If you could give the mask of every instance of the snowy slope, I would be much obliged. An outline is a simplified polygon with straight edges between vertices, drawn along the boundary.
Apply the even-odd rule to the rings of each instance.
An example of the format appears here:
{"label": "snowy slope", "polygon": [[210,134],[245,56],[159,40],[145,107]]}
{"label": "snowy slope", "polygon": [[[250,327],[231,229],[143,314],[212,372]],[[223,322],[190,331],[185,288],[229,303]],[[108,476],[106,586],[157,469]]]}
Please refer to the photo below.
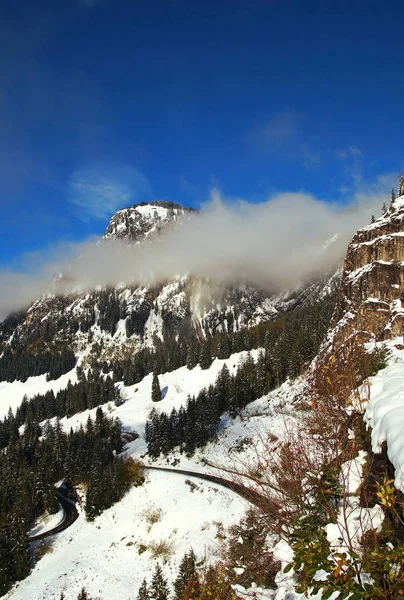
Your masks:
{"label": "snowy slope", "polygon": [[[153,558],[153,548],[163,541],[168,547],[167,562],[163,568],[170,582],[174,579],[178,565],[184,553],[192,547],[199,556],[213,557],[218,546],[217,535],[222,525],[226,527],[239,521],[248,506],[247,502],[229,490],[205,481],[194,479],[195,487],[189,485],[189,478],[171,473],[147,472],[147,482],[142,487],[133,489],[116,505],[106,511],[92,523],[86,522],[83,513],[70,528],[54,537],[51,551],[38,563],[29,577],[20,583],[5,597],[18,599],[39,598],[59,599],[60,591],[64,589],[67,600],[75,599],[82,586],[86,586],[90,594],[107,600],[135,599],[142,580],[154,568],[157,561],[163,564],[164,558]],[[185,367],[159,377],[165,398],[153,407],[167,411],[185,404],[188,394],[197,394],[201,388],[213,382],[225,362],[233,373],[245,352],[234,355],[228,360],[215,360],[209,370],[203,371],[198,367],[190,371]],[[150,400],[151,380],[150,375],[137,385],[121,388],[125,402],[121,407],[112,407],[112,414],[122,420],[125,429],[136,430],[143,436],[145,420],[152,405]],[[45,377],[32,378],[24,384],[17,382],[2,385],[2,409],[11,404],[15,410],[24,393],[42,393],[49,389],[57,390],[65,386],[69,377],[75,379],[72,372],[53,382],[46,382]],[[76,427],[87,420],[89,414],[96,415],[94,409],[61,421],[64,428]],[[129,445],[128,453],[136,457],[145,452],[145,443],[142,437]],[[204,471],[199,458],[181,461],[181,467],[197,471]],[[158,522],[151,525],[150,515],[161,512]],[[236,421],[235,428],[240,429]],[[42,531],[46,528],[39,525]]]}
{"label": "snowy slope", "polygon": [[[144,577],[152,574],[157,561],[161,563],[168,580],[172,582],[183,554],[192,547],[199,557],[214,561],[219,546],[218,535],[221,529],[239,521],[249,505],[246,501],[227,489],[203,480],[193,479],[194,486],[189,483],[192,478],[179,474],[148,471],[145,485],[132,490],[117,504],[90,523],[86,522],[83,512],[72,526],[52,539],[52,551],[39,561],[28,578],[16,585],[6,598],[25,600],[33,598],[58,599],[63,589],[67,600],[74,600],[84,584],[90,594],[103,600],[136,599],[138,589]],[[302,381],[298,380],[293,386],[287,383],[278,390],[250,404],[238,418],[224,419],[218,441],[210,443],[189,459],[177,452],[168,458],[162,457],[152,464],[166,466],[176,460],[176,467],[197,472],[218,473],[205,465],[203,459],[227,466],[239,466],[239,460],[248,462],[253,459],[254,451],[249,444],[242,446],[246,439],[262,439],[269,432],[280,436],[286,419],[291,418],[290,400],[302,387]],[[185,367],[159,376],[164,398],[160,403],[151,403],[151,374],[138,384],[127,387],[121,385],[124,404],[119,407],[105,405],[103,409],[120,418],[125,429],[138,431],[140,438],[128,445],[127,453],[135,457],[141,456],[147,450],[143,437],[146,418],[152,407],[168,412],[185,404],[188,394],[196,394],[204,387],[214,382],[224,363],[233,374],[247,352],[233,354],[228,360],[215,360],[209,369],[202,371],[199,366],[190,371]],[[1,400],[3,409],[10,404],[15,408],[20,402],[24,389],[28,394],[63,388],[69,377],[74,379],[74,371],[55,381],[46,383],[45,377],[32,378],[24,384],[16,382],[3,385]],[[96,408],[60,421],[66,430],[86,421],[90,412],[94,418]],[[162,540],[168,548],[168,557],[154,557],[154,550]],[[151,524],[152,516],[160,514],[156,523]],[[47,524],[38,525],[43,532]],[[251,353],[256,358],[258,350]]]}
{"label": "snowy slope", "polygon": [[[197,487],[193,490],[186,482],[187,478],[179,475],[155,472],[147,474],[147,481],[142,487],[133,489],[116,505],[106,511],[92,523],[86,522],[83,515],[67,530],[55,536],[52,542],[52,551],[39,561],[30,576],[4,597],[18,600],[37,599],[58,600],[63,589],[67,600],[75,600],[81,588],[85,586],[90,595],[105,600],[135,600],[143,578],[151,576],[157,562],[161,564],[169,581],[173,580],[183,554],[192,546],[199,557],[212,555],[217,547],[218,524],[222,523],[225,527],[239,520],[246,507],[246,502],[228,490],[208,483],[195,480]],[[167,547],[167,557],[154,557],[155,550],[163,541]],[[153,514],[161,514],[158,522],[151,524]]]}
{"label": "snowy slope", "polygon": [[[240,520],[249,504],[232,492],[208,482],[192,478],[178,474],[148,471],[145,485],[132,490],[116,505],[107,510],[92,523],[86,522],[83,513],[68,530],[53,537],[51,552],[38,562],[30,576],[4,597],[25,600],[29,598],[59,599],[60,591],[64,589],[67,600],[75,600],[83,584],[93,596],[102,600],[135,599],[141,582],[145,576],[150,578],[157,562],[161,562],[166,577],[172,583],[182,556],[192,546],[198,556],[214,560],[219,545],[218,536],[221,524],[226,527]],[[218,440],[210,443],[191,458],[175,453],[168,458],[162,457],[152,464],[165,466],[174,464],[178,468],[218,474],[215,470],[206,466],[204,460],[229,468],[240,468],[251,463],[269,434],[281,438],[289,427],[298,426],[300,416],[293,406],[293,398],[305,392],[304,378],[292,383],[287,382],[277,390],[250,404],[237,419],[224,419]],[[128,445],[127,453],[137,458],[145,453],[146,447],[143,437],[145,420],[151,407],[167,411],[185,404],[188,394],[197,394],[199,390],[213,382],[225,362],[232,373],[246,353],[239,353],[226,360],[215,360],[207,371],[197,367],[190,372],[186,367],[159,376],[165,399],[154,405],[150,402],[151,375],[135,386],[122,387],[123,406],[102,407],[121,419],[125,429],[138,431],[140,438]],[[396,469],[396,486],[402,489],[404,461],[404,450],[401,433],[404,413],[404,350],[394,340],[387,344],[391,354],[388,367],[370,380],[370,398],[365,410],[365,419],[372,428],[372,441],[375,452],[386,439],[390,457]],[[30,394],[63,387],[68,379],[66,375],[53,382],[46,382],[44,377],[33,378],[24,384],[16,382],[2,386],[2,406],[17,405],[24,389]],[[293,580],[280,575],[277,599],[301,600],[303,596],[293,592]],[[86,421],[92,410],[61,421],[67,430]],[[275,551],[276,556],[285,558],[285,565],[291,558],[290,550],[282,543]],[[267,592],[257,590],[257,597],[264,599],[275,597]],[[329,532],[331,538],[338,529],[337,522]],[[163,556],[156,556],[159,547],[165,548]],[[359,456],[358,470],[362,460]]]}

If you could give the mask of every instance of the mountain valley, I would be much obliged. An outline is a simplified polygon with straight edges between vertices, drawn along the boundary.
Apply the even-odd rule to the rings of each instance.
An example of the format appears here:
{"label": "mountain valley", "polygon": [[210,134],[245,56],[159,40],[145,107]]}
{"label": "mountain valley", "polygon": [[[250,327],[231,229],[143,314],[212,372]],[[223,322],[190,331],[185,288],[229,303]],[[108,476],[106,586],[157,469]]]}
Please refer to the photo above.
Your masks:
{"label": "mountain valley", "polygon": [[[97,598],[104,600],[157,598],[154,581],[160,571],[172,595],[162,591],[156,600],[204,599],[215,593],[217,600],[254,597],[262,600],[397,599],[404,588],[403,551],[404,446],[402,440],[404,365],[402,292],[404,287],[404,196],[394,197],[382,216],[354,234],[344,262],[302,287],[272,294],[244,280],[230,285],[186,273],[158,284],[128,285],[47,294],[22,311],[6,318],[0,326],[0,448],[0,497],[2,540],[0,546],[0,594],[14,600]],[[178,205],[159,201],[122,209],[113,216],[99,244],[118,240],[128,246],[158,245],[166,228],[177,227],[194,214]],[[54,486],[67,479],[77,491],[79,518],[65,530],[40,542],[28,543],[28,535],[49,530],[61,515]],[[179,585],[181,571],[192,548],[198,566]],[[173,469],[224,478],[231,487],[177,473]],[[255,503],[236,493],[240,486],[263,500]],[[68,267],[55,282],[62,288],[73,272]]]}

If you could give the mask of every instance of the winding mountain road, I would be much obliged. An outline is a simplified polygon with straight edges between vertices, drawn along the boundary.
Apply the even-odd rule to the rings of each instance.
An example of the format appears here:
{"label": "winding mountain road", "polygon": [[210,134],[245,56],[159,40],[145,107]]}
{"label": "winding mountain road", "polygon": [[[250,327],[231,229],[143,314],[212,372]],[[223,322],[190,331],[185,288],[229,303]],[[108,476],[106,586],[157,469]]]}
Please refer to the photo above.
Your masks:
{"label": "winding mountain road", "polygon": [[28,541],[32,542],[41,540],[65,530],[73,524],[77,518],[78,518],[79,514],[75,505],[72,501],[68,499],[59,492],[57,492],[58,500],[62,507],[64,514],[62,521],[58,525],[51,529],[47,531],[37,535],[30,537]]}
{"label": "winding mountain road", "polygon": [[213,475],[168,467],[142,466],[143,470],[151,470],[164,471],[188,476],[212,482],[223,487],[225,487],[242,497],[252,504],[261,508],[268,502],[268,499],[264,496],[253,490],[239,483]]}
{"label": "winding mountain road", "polygon": [[[186,470],[166,467],[148,466],[144,465],[143,470],[151,470],[163,472],[167,472],[208,481],[231,490],[252,504],[261,508],[268,502],[267,498],[255,491],[246,487],[239,483],[219,477],[214,475]],[[79,515],[74,502],[68,499],[59,492],[57,492],[58,499],[63,509],[64,513],[62,521],[55,527],[47,531],[29,538],[29,542],[39,541],[65,530],[73,524]]]}

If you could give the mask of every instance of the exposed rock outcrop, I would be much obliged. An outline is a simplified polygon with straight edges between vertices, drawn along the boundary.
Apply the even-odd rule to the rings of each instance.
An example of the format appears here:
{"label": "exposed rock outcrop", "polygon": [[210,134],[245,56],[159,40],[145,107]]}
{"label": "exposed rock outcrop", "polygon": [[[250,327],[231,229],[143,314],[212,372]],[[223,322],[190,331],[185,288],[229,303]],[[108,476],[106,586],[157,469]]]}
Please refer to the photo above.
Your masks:
{"label": "exposed rock outcrop", "polygon": [[341,312],[343,316],[334,329],[332,342],[333,352],[338,352],[343,347],[347,350],[352,343],[361,343],[372,340],[379,341],[390,339],[403,333],[404,310],[400,299],[404,291],[404,195],[393,201],[388,211],[384,215],[356,233],[349,245],[344,265],[341,284]]}

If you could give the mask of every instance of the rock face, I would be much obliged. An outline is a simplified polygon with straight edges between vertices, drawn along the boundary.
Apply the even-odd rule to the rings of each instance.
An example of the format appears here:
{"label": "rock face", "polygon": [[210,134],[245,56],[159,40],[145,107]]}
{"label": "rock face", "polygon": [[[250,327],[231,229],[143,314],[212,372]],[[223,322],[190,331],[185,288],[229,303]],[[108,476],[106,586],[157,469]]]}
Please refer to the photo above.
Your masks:
{"label": "rock face", "polygon": [[155,201],[149,204],[142,203],[117,211],[112,217],[103,237],[105,239],[126,239],[126,240],[139,243],[145,239],[152,236],[160,231],[170,223],[181,219],[195,211],[170,202],[159,201]]}
{"label": "rock face", "polygon": [[343,269],[341,288],[342,312],[344,316],[335,328],[333,344],[335,351],[349,342],[380,341],[390,339],[403,333],[404,312],[400,299],[404,291],[404,196],[398,196],[384,215],[356,233],[349,245]]}

